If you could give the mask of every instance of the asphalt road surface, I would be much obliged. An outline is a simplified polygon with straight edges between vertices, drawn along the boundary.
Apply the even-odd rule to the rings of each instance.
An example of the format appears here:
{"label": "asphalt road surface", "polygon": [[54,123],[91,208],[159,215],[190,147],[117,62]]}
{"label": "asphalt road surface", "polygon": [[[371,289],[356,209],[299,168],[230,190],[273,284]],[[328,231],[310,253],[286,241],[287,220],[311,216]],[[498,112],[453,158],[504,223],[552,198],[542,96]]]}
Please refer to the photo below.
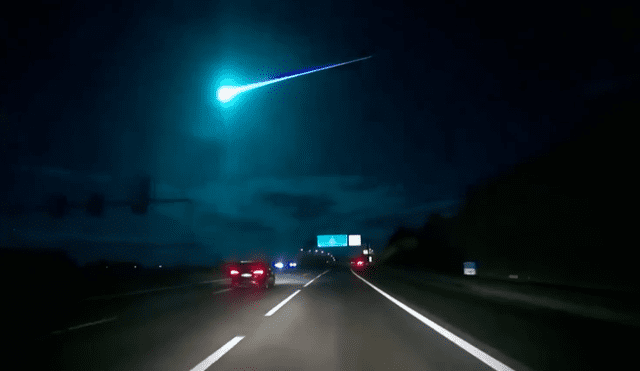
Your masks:
{"label": "asphalt road surface", "polygon": [[633,360],[633,341],[637,328],[518,306],[505,302],[485,302],[441,289],[416,287],[371,274],[356,275],[346,267],[332,267],[324,270],[278,274],[275,286],[267,291],[247,289],[229,289],[221,282],[87,301],[70,312],[57,328],[21,346],[20,353],[15,353],[9,363],[25,369],[53,370],[426,370],[552,370],[617,369]]}

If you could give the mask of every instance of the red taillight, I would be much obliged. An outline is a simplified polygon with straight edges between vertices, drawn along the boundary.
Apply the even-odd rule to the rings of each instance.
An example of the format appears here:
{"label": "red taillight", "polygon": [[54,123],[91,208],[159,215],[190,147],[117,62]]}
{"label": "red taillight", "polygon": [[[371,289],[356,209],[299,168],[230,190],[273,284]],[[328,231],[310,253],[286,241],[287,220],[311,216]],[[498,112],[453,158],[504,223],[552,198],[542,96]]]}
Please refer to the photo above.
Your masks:
{"label": "red taillight", "polygon": [[236,275],[240,273],[236,270],[232,269],[230,272],[231,275]]}
{"label": "red taillight", "polygon": [[362,261],[358,261],[357,264],[358,265],[360,266],[364,264],[363,263]]}
{"label": "red taillight", "polygon": [[261,269],[257,269],[259,270],[255,270],[252,272],[256,275],[261,275],[265,272]]}

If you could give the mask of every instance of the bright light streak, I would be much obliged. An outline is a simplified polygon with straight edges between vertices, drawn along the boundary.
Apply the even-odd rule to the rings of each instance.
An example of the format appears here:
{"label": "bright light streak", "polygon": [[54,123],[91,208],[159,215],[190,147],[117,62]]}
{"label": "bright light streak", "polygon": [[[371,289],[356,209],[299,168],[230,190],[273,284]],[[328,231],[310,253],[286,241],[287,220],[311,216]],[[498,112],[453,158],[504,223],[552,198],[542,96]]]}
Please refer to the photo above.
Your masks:
{"label": "bright light streak", "polygon": [[336,67],[360,61],[370,58],[372,57],[370,56],[365,57],[345,62],[315,69],[305,72],[283,77],[258,83],[241,86],[230,86],[226,85],[221,87],[217,90],[217,98],[220,102],[225,103],[231,100],[240,93],[289,79],[300,76]]}

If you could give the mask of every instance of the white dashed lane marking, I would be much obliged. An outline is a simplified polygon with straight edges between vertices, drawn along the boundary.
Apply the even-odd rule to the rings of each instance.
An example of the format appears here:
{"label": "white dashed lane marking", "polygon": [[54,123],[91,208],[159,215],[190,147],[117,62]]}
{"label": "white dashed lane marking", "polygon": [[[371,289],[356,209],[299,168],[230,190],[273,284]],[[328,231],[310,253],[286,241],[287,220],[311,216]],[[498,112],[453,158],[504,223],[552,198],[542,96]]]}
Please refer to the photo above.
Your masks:
{"label": "white dashed lane marking", "polygon": [[189,371],[203,371],[205,370],[218,360],[225,354],[229,351],[242,340],[245,336],[237,336],[231,340],[192,369]]}
{"label": "white dashed lane marking", "polygon": [[330,271],[328,270],[326,270],[326,271],[322,273],[316,277],[314,278],[310,281],[306,283],[303,287],[307,287],[309,285],[318,278],[328,272]]}
{"label": "white dashed lane marking", "polygon": [[266,316],[270,316],[272,315],[279,309],[283,306],[296,295],[302,290],[298,290],[292,294],[280,303],[266,314],[264,315]]}
{"label": "white dashed lane marking", "polygon": [[74,326],[68,328],[69,331],[71,331],[82,328],[95,325],[113,321],[117,319],[117,317],[110,317],[112,318],[107,318],[96,321],[83,324]]}

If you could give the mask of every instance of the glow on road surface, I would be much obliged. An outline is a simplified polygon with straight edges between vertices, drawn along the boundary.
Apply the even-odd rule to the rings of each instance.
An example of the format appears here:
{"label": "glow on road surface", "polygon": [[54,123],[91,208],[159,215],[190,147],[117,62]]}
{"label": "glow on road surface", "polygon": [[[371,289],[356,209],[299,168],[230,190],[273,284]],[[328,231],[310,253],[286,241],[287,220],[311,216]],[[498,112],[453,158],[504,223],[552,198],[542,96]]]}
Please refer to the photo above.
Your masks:
{"label": "glow on road surface", "polygon": [[332,68],[356,62],[371,58],[371,56],[365,57],[345,62],[315,69],[305,72],[283,77],[258,83],[241,86],[230,86],[228,85],[220,87],[217,91],[217,98],[220,102],[225,103],[230,101],[237,95],[243,92],[255,89],[261,87],[296,77]]}

